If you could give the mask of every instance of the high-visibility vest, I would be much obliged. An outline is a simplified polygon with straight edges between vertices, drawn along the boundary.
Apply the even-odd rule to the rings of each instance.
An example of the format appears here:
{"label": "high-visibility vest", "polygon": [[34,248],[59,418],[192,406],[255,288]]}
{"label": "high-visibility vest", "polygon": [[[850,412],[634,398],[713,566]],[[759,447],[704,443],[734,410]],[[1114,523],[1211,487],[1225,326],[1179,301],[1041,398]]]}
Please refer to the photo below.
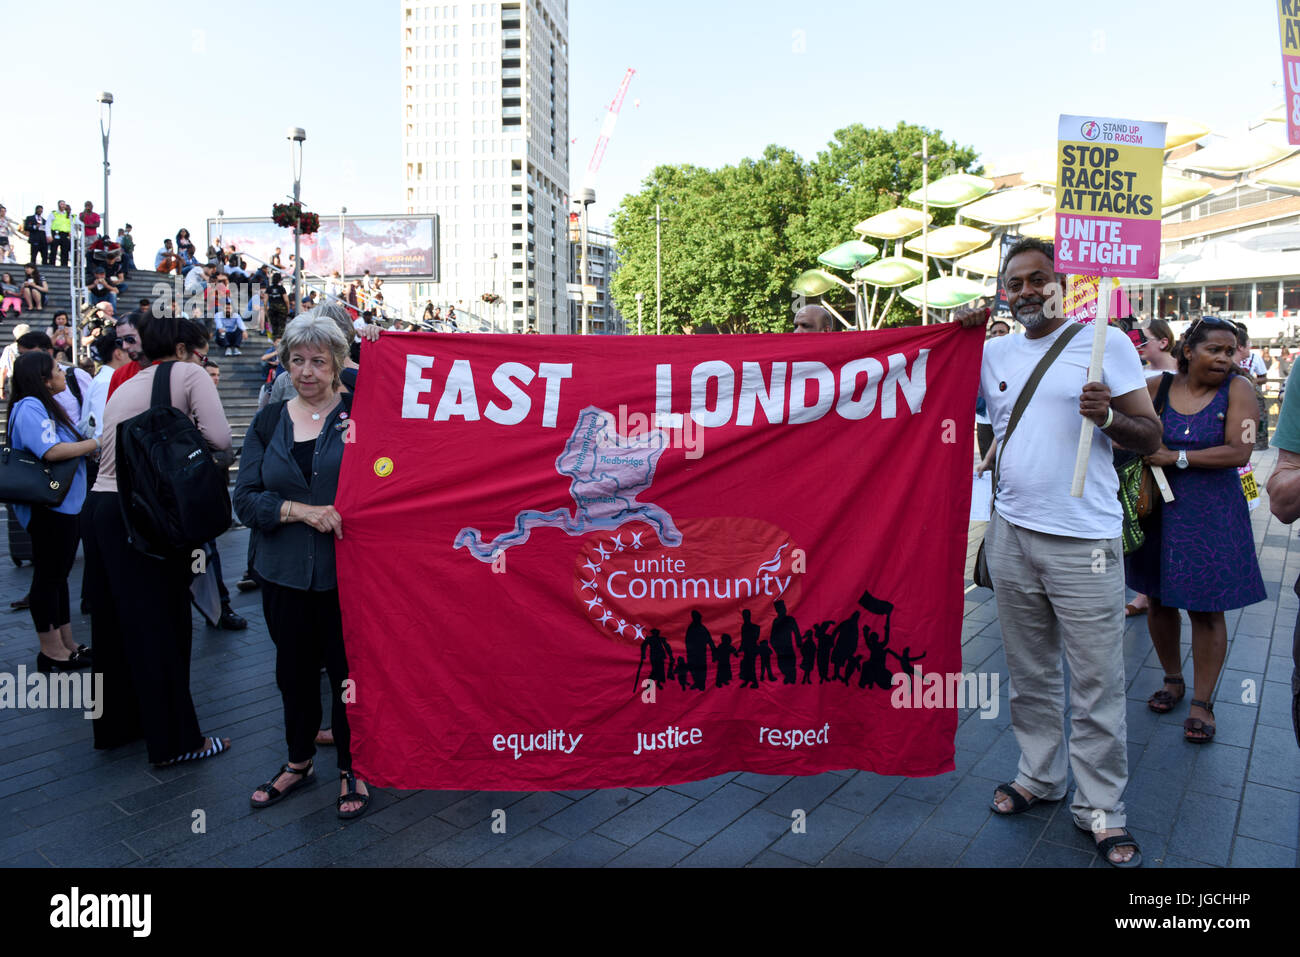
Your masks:
{"label": "high-visibility vest", "polygon": [[53,232],[70,233],[72,228],[71,223],[71,214],[66,212],[56,211],[51,218],[51,229]]}

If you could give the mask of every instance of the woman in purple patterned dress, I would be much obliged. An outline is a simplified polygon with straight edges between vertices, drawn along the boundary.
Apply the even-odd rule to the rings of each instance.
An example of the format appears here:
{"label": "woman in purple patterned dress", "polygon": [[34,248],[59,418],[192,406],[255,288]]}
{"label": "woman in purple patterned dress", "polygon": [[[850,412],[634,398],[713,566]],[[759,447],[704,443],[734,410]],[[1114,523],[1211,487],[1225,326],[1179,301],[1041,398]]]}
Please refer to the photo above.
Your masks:
{"label": "woman in purple patterned dress", "polygon": [[[1145,461],[1164,468],[1176,501],[1158,504],[1143,547],[1125,559],[1129,586],[1150,596],[1149,633],[1165,673],[1165,684],[1147,703],[1155,713],[1170,713],[1187,691],[1182,675],[1179,608],[1187,611],[1191,620],[1194,693],[1183,734],[1190,743],[1207,743],[1214,738],[1213,694],[1226,654],[1225,612],[1265,600],[1266,594],[1258,563],[1248,509],[1237,470],[1249,462],[1255,438],[1253,428],[1258,410],[1253,386],[1235,373],[1236,327],[1230,322],[1209,316],[1192,326],[1178,351],[1178,372],[1173,378],[1163,416],[1163,446]],[[1162,381],[1158,376],[1148,383],[1154,397]]]}

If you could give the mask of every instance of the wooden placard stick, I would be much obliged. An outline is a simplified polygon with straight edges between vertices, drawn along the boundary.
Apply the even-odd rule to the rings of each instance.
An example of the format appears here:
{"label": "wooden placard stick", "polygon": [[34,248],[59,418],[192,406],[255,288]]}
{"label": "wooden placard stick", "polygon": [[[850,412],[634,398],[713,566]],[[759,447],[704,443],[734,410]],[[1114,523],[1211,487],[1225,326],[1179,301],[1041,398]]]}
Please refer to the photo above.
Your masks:
{"label": "wooden placard stick", "polygon": [[[1110,289],[1106,288],[1104,294],[1102,287],[1109,286],[1104,277],[1099,278],[1093,342],[1087,382],[1101,382],[1109,316]],[[1076,498],[1083,498],[1087,467],[1094,430],[1098,426],[1091,420],[1083,417],[1072,484],[1071,495]]]}

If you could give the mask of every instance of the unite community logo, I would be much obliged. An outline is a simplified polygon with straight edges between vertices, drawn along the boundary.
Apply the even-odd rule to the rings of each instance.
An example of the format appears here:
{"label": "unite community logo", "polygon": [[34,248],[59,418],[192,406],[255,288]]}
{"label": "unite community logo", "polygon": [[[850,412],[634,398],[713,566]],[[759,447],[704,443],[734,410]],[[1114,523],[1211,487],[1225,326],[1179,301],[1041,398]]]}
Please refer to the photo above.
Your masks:
{"label": "unite community logo", "polygon": [[104,928],[130,928],[134,937],[148,937],[151,932],[151,894],[82,894],[77,886],[73,886],[68,894],[56,894],[51,899],[50,926],[57,929]]}

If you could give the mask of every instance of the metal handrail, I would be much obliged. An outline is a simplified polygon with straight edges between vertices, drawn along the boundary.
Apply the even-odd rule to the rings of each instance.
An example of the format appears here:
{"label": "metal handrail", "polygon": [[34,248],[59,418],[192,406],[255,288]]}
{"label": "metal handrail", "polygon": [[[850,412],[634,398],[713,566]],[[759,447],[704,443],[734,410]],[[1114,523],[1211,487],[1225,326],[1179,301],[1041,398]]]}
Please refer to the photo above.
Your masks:
{"label": "metal handrail", "polygon": [[[399,306],[385,303],[377,315],[378,319],[393,322],[403,322],[410,325],[419,326],[426,324],[422,317],[425,305],[413,300],[407,302],[404,310]],[[311,289],[313,279],[322,286],[318,291],[327,301],[332,300],[348,308],[366,310],[359,306],[354,306],[344,298],[329,293],[325,288],[335,278],[322,276],[303,269],[301,273],[305,287]],[[457,321],[468,320],[480,328],[485,327],[495,333],[497,329],[496,320],[465,310],[458,310]],[[257,256],[237,250],[236,254],[240,259],[248,260],[284,274],[286,270],[282,267],[277,268]],[[356,276],[351,280],[341,276],[339,282],[360,281]]]}
{"label": "metal handrail", "polygon": [[80,357],[80,330],[83,319],[82,306],[90,304],[85,280],[86,264],[85,260],[86,250],[84,226],[78,217],[72,217],[71,249],[69,275],[69,283],[71,310],[70,323],[72,330],[72,344],[74,361]]}
{"label": "metal handrail", "polygon": [[[465,310],[457,310],[456,320],[457,324],[456,328],[446,328],[447,321],[445,317],[441,319],[436,323],[423,319],[423,310],[428,306],[415,303],[408,303],[408,317],[398,320],[410,325],[419,326],[440,325],[444,328],[435,331],[454,332],[476,331],[486,327],[490,333],[497,333],[496,324],[491,318],[486,318],[476,313]],[[477,329],[467,330],[464,326],[473,325]]]}
{"label": "metal handrail", "polygon": [[[276,267],[252,254],[237,251],[236,255],[242,260],[248,260],[284,275],[287,271],[282,267]],[[332,300],[341,305],[348,308],[355,308],[346,299],[330,294],[322,288],[319,293],[327,300]],[[303,269],[301,273],[305,287],[310,288],[312,278],[318,279],[324,282],[329,281]]]}
{"label": "metal handrail", "polygon": [[[68,260],[69,270],[69,298],[73,356],[79,358],[81,343],[80,328],[82,320],[81,308],[88,303],[85,279],[86,268],[84,226],[75,215],[72,219],[71,249]],[[27,261],[33,261],[30,237],[22,224],[6,216],[5,221],[11,226],[9,252],[14,258],[14,265],[20,265],[16,240],[21,240],[27,247]]]}

